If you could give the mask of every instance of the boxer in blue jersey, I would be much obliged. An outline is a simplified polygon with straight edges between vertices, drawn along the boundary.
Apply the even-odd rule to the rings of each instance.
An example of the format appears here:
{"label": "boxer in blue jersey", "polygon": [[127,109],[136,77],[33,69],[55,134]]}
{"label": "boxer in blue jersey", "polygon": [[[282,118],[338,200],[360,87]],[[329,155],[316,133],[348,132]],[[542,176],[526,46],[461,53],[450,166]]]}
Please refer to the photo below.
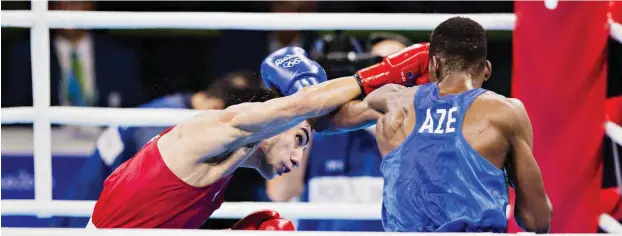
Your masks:
{"label": "boxer in blue jersey", "polygon": [[[546,194],[541,174],[532,152],[533,134],[528,115],[522,103],[518,99],[507,98],[481,88],[482,84],[491,76],[491,63],[486,60],[487,48],[486,32],[478,23],[467,18],[455,17],[442,22],[432,33],[429,44],[416,44],[386,58],[380,63],[357,72],[354,77],[368,83],[360,83],[365,99],[346,103],[337,112],[315,119],[313,127],[316,131],[329,133],[350,131],[376,124],[376,138],[382,158],[381,170],[384,180],[382,207],[383,228],[387,231],[434,232],[505,232],[507,228],[506,209],[508,198],[506,177],[516,190],[515,218],[518,224],[527,231],[542,233],[548,232],[552,211],[551,203]],[[427,76],[434,82],[410,88],[393,84],[380,87],[368,87],[371,81],[396,79],[422,81]]]}
{"label": "boxer in blue jersey", "polygon": [[334,115],[317,121],[314,129],[334,132],[342,129],[349,130],[362,127],[377,122],[376,135],[379,149],[384,158],[381,167],[384,183],[382,210],[383,225],[386,231],[445,232],[505,232],[507,227],[506,208],[508,201],[506,174],[516,192],[515,218],[520,226],[527,231],[542,233],[548,232],[552,211],[551,203],[546,194],[541,174],[532,152],[533,134],[529,118],[523,104],[517,99],[507,98],[481,88],[483,82],[491,76],[491,63],[486,60],[487,48],[486,32],[478,23],[467,18],[454,17],[440,24],[431,34],[429,48],[429,72],[432,83],[410,88],[396,85],[387,85],[368,95],[364,100],[351,102],[345,105]]}

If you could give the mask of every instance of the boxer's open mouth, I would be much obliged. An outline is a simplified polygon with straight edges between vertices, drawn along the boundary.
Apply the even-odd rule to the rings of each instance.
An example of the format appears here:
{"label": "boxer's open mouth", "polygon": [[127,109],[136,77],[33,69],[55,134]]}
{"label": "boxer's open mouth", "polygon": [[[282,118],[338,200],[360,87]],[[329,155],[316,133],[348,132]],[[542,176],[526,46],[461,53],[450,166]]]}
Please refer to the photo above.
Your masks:
{"label": "boxer's open mouth", "polygon": [[276,168],[276,173],[280,176],[285,173],[289,173],[291,170],[291,169],[284,165],[281,165],[280,168]]}

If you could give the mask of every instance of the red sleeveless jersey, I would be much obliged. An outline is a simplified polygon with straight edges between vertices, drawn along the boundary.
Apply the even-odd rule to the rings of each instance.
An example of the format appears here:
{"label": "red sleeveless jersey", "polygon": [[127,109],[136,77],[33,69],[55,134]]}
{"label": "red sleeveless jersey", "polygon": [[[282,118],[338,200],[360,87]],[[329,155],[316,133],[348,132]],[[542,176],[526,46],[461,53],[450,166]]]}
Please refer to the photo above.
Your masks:
{"label": "red sleeveless jersey", "polygon": [[95,206],[91,221],[96,228],[198,228],[223,202],[224,189],[229,181],[230,175],[206,187],[194,187],[179,179],[165,164],[158,149],[157,144],[159,137],[172,129],[171,127],[148,142],[135,156],[121,165],[105,180],[103,191]]}

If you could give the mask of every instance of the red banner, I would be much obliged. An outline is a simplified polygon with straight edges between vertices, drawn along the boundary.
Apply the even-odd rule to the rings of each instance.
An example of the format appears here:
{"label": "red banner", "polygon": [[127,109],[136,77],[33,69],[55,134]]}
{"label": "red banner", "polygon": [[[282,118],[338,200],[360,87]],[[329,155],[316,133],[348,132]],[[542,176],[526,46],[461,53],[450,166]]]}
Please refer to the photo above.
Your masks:
{"label": "red banner", "polygon": [[530,116],[534,131],[534,153],[542,171],[546,189],[553,204],[553,216],[551,233],[591,233],[597,231],[597,222],[600,209],[599,197],[602,174],[602,160],[598,153],[601,146],[604,128],[606,89],[606,48],[608,33],[607,20],[608,2],[576,2],[560,1],[556,9],[550,10],[546,8],[543,2],[519,1],[514,4],[517,20],[513,38],[513,71],[512,88],[513,96],[520,99],[524,104]]}

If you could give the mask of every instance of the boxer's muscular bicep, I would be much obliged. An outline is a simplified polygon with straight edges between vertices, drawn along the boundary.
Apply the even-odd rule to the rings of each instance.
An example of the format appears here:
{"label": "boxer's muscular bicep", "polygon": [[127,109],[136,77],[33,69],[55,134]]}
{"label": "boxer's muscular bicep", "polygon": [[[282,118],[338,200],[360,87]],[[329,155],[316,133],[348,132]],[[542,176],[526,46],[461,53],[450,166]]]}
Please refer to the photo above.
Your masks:
{"label": "boxer's muscular bicep", "polygon": [[515,99],[510,99],[512,117],[510,127],[511,127],[509,140],[512,149],[510,159],[508,165],[508,171],[510,178],[514,185],[516,193],[516,200],[515,215],[517,220],[525,230],[535,232],[544,233],[548,232],[552,213],[551,204],[545,191],[541,173],[533,154],[533,133],[531,123],[524,107],[521,102]]}
{"label": "boxer's muscular bicep", "polygon": [[382,114],[371,108],[367,102],[359,100],[348,102],[338,110],[330,114],[315,119],[314,124],[314,130],[321,133],[340,133],[367,127],[375,124],[376,120],[380,118]]}
{"label": "boxer's muscular bicep", "polygon": [[292,95],[292,96],[273,99],[262,103],[246,103],[230,107],[224,110],[223,114],[220,118],[220,121],[239,131],[235,135],[238,144],[235,148],[238,146],[243,146],[249,143],[254,143],[271,137],[292,128],[304,120],[304,117],[300,115],[301,105],[300,96]]}
{"label": "boxer's muscular bicep", "polygon": [[349,102],[344,105],[338,110],[330,114],[317,119],[314,127],[316,131],[323,133],[335,133],[344,132],[364,128],[374,124],[388,109],[388,104],[390,99],[395,97],[395,95],[406,87],[395,84],[389,84],[378,89],[366,96],[364,100],[357,100]]}

